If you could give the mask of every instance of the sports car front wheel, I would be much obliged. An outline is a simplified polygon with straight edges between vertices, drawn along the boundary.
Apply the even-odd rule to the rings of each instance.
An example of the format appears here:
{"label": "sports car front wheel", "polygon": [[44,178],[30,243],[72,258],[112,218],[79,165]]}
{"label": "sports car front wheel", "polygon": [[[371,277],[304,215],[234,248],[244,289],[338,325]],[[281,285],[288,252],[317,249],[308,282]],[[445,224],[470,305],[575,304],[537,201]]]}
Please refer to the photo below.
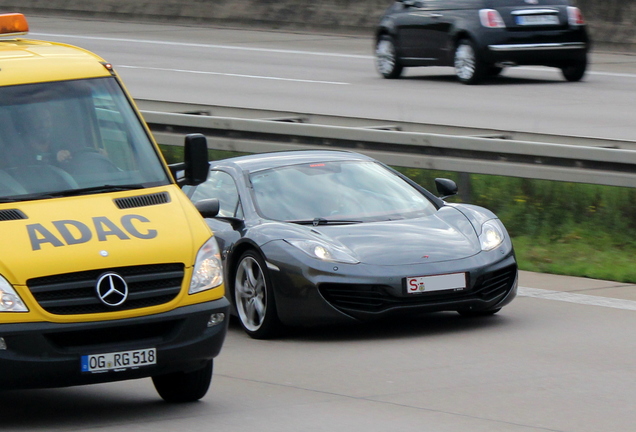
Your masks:
{"label": "sports car front wheel", "polygon": [[255,251],[249,250],[242,255],[236,268],[234,283],[234,300],[240,322],[246,333],[251,337],[257,339],[266,339],[275,336],[280,326],[277,314],[274,296],[267,268],[263,258]]}

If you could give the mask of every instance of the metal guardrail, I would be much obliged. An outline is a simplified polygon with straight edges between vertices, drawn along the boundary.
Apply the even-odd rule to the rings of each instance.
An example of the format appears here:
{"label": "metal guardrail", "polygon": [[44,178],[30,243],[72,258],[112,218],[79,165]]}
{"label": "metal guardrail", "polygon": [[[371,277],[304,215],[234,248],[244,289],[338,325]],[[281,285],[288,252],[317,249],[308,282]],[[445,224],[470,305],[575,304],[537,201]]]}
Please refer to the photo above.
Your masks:
{"label": "metal guardrail", "polygon": [[496,175],[615,186],[636,187],[636,142],[525,133],[461,127],[380,122],[376,120],[307,115],[267,111],[138,100],[138,104],[158,143],[168,145],[183,145],[184,136],[189,133],[203,133],[207,138],[209,147],[213,149],[250,153],[297,149],[340,149],[351,150],[366,154],[391,165],[447,171]]}

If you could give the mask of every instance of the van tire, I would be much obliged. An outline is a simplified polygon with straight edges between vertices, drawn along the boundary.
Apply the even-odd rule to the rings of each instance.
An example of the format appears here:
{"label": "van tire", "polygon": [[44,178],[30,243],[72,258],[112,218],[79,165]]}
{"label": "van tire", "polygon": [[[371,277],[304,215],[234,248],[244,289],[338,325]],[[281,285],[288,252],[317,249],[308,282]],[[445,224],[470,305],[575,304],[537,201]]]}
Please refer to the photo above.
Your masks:
{"label": "van tire", "polygon": [[175,403],[194,402],[204,397],[208,390],[211,383],[213,371],[213,360],[209,360],[207,364],[202,368],[191,372],[179,372],[156,376],[152,377],[153,383],[158,393],[166,402]]}

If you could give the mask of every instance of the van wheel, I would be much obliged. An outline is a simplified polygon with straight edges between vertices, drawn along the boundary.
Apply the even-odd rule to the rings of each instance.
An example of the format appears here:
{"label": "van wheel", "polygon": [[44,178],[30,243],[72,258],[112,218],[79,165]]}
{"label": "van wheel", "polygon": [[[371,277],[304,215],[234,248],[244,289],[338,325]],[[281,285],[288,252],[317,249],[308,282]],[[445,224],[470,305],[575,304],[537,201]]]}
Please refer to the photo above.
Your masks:
{"label": "van wheel", "polygon": [[457,45],[455,52],[454,63],[456,75],[458,77],[459,81],[465,84],[478,84],[482,79],[486,72],[486,67],[481,61],[478,56],[473,42],[468,39],[461,39]]}
{"label": "van wheel", "polygon": [[403,68],[397,56],[397,50],[393,38],[387,35],[383,35],[378,39],[375,50],[376,66],[377,70],[384,78],[391,79],[397,78],[401,75]]}
{"label": "van wheel", "polygon": [[576,82],[581,80],[585,74],[587,66],[587,61],[585,58],[584,60],[578,61],[574,63],[567,65],[561,68],[562,73],[565,79],[570,82]]}
{"label": "van wheel", "polygon": [[152,377],[153,383],[158,393],[166,402],[175,403],[193,402],[199,400],[207,393],[212,379],[213,369],[213,360],[210,360],[203,368],[190,372],[179,372]]}

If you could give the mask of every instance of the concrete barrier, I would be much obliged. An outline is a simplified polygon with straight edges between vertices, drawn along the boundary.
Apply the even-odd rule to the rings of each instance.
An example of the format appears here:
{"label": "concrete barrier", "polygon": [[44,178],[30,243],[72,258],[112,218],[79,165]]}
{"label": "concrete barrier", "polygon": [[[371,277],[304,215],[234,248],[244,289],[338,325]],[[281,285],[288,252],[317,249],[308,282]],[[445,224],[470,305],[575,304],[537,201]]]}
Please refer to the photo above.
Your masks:
{"label": "concrete barrier", "polygon": [[[164,0],[0,0],[0,12],[17,12],[136,20],[147,21],[248,27],[292,31],[315,30],[345,34],[371,34],[383,11],[391,4],[391,0],[320,0]],[[616,50],[636,50],[636,0],[577,0],[588,22],[591,35],[596,47],[609,47]]]}

